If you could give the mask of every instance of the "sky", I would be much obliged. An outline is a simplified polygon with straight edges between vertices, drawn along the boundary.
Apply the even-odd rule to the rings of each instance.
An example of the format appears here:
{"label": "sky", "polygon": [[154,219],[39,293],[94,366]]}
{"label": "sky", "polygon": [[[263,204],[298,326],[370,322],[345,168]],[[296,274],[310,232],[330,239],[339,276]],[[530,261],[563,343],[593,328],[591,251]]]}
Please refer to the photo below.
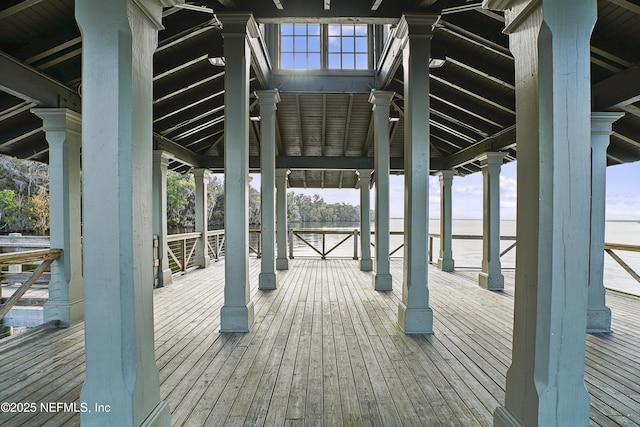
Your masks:
{"label": "sky", "polygon": [[[635,163],[612,166],[607,169],[606,219],[610,221],[629,220],[640,221],[640,161]],[[462,177],[455,177],[453,181],[452,196],[453,219],[482,219],[482,176],[480,172]],[[501,218],[505,220],[511,220],[516,218],[516,190],[517,186],[516,175],[517,161],[503,165],[500,181],[501,193]],[[318,194],[329,204],[344,202],[359,206],[359,190],[353,189],[304,189],[296,188],[291,190],[309,195]],[[403,218],[403,208],[404,186],[402,176],[390,176],[390,210],[391,217]],[[439,211],[440,195],[438,177],[432,176],[429,183],[430,218],[439,218]],[[260,184],[260,175],[252,175],[254,178],[250,185],[259,190]],[[374,201],[374,192],[372,192],[372,208]]]}

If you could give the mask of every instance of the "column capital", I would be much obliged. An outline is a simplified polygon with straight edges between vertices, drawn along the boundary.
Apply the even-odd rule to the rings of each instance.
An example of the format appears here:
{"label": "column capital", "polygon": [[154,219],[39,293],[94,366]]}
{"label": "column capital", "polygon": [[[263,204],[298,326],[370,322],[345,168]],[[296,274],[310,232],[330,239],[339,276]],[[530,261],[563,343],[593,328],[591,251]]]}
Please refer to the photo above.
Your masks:
{"label": "column capital", "polygon": [[208,172],[210,171],[206,168],[193,168],[191,172],[194,176],[194,178],[201,178],[206,182],[208,182],[209,176]]}
{"label": "column capital", "polygon": [[619,119],[623,117],[626,114],[622,112],[591,112],[591,134],[611,135],[613,131],[612,128],[612,124]]}
{"label": "column capital", "polygon": [[395,35],[396,38],[403,39],[408,36],[425,36],[432,37],[436,25],[440,19],[440,15],[434,14],[429,14],[409,13],[403,15],[399,21]]}
{"label": "column capital", "polygon": [[371,92],[369,99],[369,103],[374,104],[374,110],[377,105],[385,106],[389,106],[392,100],[396,93],[392,91],[385,91],[373,89]]}
{"label": "column capital", "polygon": [[276,177],[283,178],[287,178],[288,176],[291,172],[289,169],[285,169],[279,168],[281,169],[276,169]]}
{"label": "column capital", "polygon": [[[544,7],[546,0],[483,0],[482,7],[485,9],[505,11],[505,21],[506,25],[503,33],[508,34],[514,33],[527,19],[536,9],[541,8],[550,10],[549,14],[553,16],[557,13],[561,15],[566,14],[567,10],[557,10],[551,7]],[[590,23],[595,24],[596,1],[592,1],[589,5],[591,9],[586,13],[581,13],[587,10],[583,8],[577,8],[569,3],[567,6],[573,8],[574,13],[570,17],[577,22],[580,20],[585,20]],[[543,20],[549,24],[560,21],[554,18],[548,19],[544,15]],[[582,27],[586,28],[588,26],[583,23]],[[592,28],[588,30],[590,34]]]}
{"label": "column capital", "polygon": [[280,102],[281,100],[278,89],[274,89],[270,90],[261,90],[255,92],[259,102],[259,106],[266,105],[274,105]]}
{"label": "column capital", "polygon": [[248,12],[226,12],[222,13],[218,13],[217,16],[223,26],[222,31],[223,35],[232,34],[246,34],[252,38],[256,38],[260,36],[260,31],[252,13]]}
{"label": "column capital", "polygon": [[436,176],[438,176],[441,182],[447,180],[451,181],[455,175],[456,177],[457,175],[457,171],[455,170],[440,170],[435,173]]}
{"label": "column capital", "polygon": [[169,152],[162,150],[153,150],[153,161],[159,163],[163,166],[168,166],[168,164],[169,160],[173,157]]}
{"label": "column capital", "polygon": [[489,165],[503,165],[503,160],[507,153],[503,152],[486,152],[479,155],[474,158],[480,162],[482,167]]}
{"label": "column capital", "polygon": [[63,108],[32,108],[30,111],[43,120],[43,128],[44,132],[73,132],[77,134],[81,134],[81,126],[82,122],[80,114],[69,109]]}
{"label": "column capital", "polygon": [[359,188],[362,188],[363,183],[366,182],[367,184],[367,188],[369,188],[369,185],[373,171],[372,169],[360,169],[356,171],[356,175],[358,175]]}

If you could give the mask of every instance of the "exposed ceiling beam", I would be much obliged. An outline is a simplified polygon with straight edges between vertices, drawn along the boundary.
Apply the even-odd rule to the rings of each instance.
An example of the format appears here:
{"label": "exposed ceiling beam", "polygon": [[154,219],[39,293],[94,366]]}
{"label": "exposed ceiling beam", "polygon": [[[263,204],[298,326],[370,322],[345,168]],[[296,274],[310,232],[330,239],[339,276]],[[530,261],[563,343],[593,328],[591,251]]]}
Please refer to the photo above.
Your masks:
{"label": "exposed ceiling beam", "polygon": [[371,7],[371,10],[375,11],[379,8],[383,1],[384,0],[373,0]]}
{"label": "exposed ceiling beam", "polygon": [[235,8],[239,7],[239,5],[238,1],[234,0],[217,0],[220,4],[228,8]]}
{"label": "exposed ceiling beam", "polygon": [[633,63],[630,62],[623,58],[597,46],[592,43],[590,47],[591,53],[600,56],[617,64],[622,68],[629,68],[633,67]]}
{"label": "exposed ceiling beam", "polygon": [[474,161],[477,156],[486,152],[494,152],[503,150],[515,146],[516,142],[516,131],[515,124],[501,132],[483,140],[469,147],[443,159],[442,166],[446,169],[452,169],[457,168]]}
{"label": "exposed ceiling beam", "polygon": [[[18,58],[25,58],[23,62],[29,65],[31,65],[48,57],[77,45],[81,44],[81,35],[76,35],[77,30],[61,34],[57,34],[52,37],[48,37],[44,40],[39,40],[36,42],[31,43],[18,54],[13,54]],[[26,52],[28,48],[30,52]]]}
{"label": "exposed ceiling beam", "polygon": [[375,87],[376,81],[375,73],[368,71],[359,71],[347,74],[330,70],[319,71],[311,70],[307,70],[303,73],[286,70],[278,70],[271,73],[270,86],[278,88],[281,93],[309,93],[313,92],[334,93],[370,93],[371,89]]}
{"label": "exposed ceiling beam", "polygon": [[22,113],[29,110],[37,105],[36,104],[28,101],[24,101],[20,103],[4,110],[0,112],[0,122],[10,119],[12,117]]}
{"label": "exposed ceiling beam", "polygon": [[16,97],[43,107],[68,108],[77,112],[81,112],[81,102],[79,94],[63,84],[29,66],[23,64],[3,52],[0,52],[0,90],[8,93]]}
{"label": "exposed ceiling beam", "polygon": [[36,134],[42,130],[43,126],[42,120],[29,112],[26,112],[20,115],[16,115],[8,120],[0,122],[0,148],[4,148],[16,144],[24,139]]}
{"label": "exposed ceiling beam", "polygon": [[636,128],[629,125],[628,122],[623,119],[618,121],[613,124],[613,134],[620,139],[636,148],[640,148],[640,132]]}
{"label": "exposed ceiling beam", "polygon": [[[323,93],[322,98],[322,116],[321,121],[322,119],[321,138],[321,153],[324,157],[325,153],[326,139],[326,119],[327,95]],[[324,180],[324,176],[323,174],[323,178]]]}
{"label": "exposed ceiling beam", "polygon": [[345,126],[345,130],[343,138],[343,144],[342,155],[346,157],[347,148],[349,140],[349,136],[351,117],[352,113],[354,96],[353,94],[349,94],[349,98]]}
{"label": "exposed ceiling beam", "polygon": [[193,37],[198,36],[213,29],[219,28],[219,21],[216,19],[207,19],[209,20],[196,22],[195,25],[185,28],[184,27],[179,31],[174,34],[166,33],[166,29],[158,33],[160,38],[158,46],[155,52],[156,54],[166,49],[184,42]]}
{"label": "exposed ceiling beam", "polygon": [[375,115],[371,114],[368,127],[367,134],[365,140],[365,141],[361,154],[363,156],[367,156],[370,147],[373,141],[373,126],[374,116]]}
{"label": "exposed ceiling beam", "polygon": [[628,105],[622,108],[624,111],[635,116],[640,117],[640,106],[638,106],[631,104],[632,105]]}
{"label": "exposed ceiling beam", "polygon": [[[391,1],[381,2],[376,9],[372,10],[373,0],[343,0],[330,3],[328,8],[328,0],[286,1],[282,0],[278,2],[261,0],[238,0],[239,4],[237,10],[251,10],[257,22],[261,23],[298,22],[323,22],[341,20],[345,23],[352,22],[354,18],[358,18],[360,23],[369,24],[396,23],[404,12],[424,12],[419,4],[408,5],[406,1]],[[219,0],[201,0],[215,8]]]}
{"label": "exposed ceiling beam", "polygon": [[0,20],[2,20],[12,16],[13,15],[22,11],[38,4],[44,0],[24,0],[12,6],[7,8],[0,11]]}
{"label": "exposed ceiling beam", "polygon": [[298,129],[298,133],[300,144],[300,155],[304,157],[304,143],[303,136],[302,121],[301,114],[302,114],[300,106],[300,97],[297,93],[295,96],[296,110],[297,125]]}
{"label": "exposed ceiling beam", "polygon": [[476,84],[472,84],[465,78],[461,76],[456,76],[448,72],[443,71],[437,75],[434,73],[429,73],[432,79],[474,98],[495,108],[504,112],[515,116],[515,92],[511,99],[504,99],[498,100],[495,95],[496,95],[495,91],[490,89],[484,88]]}
{"label": "exposed ceiling beam", "polygon": [[278,120],[278,116],[276,114],[275,126],[276,138],[277,154],[280,155],[285,155],[284,150],[280,129],[280,125]]}
{"label": "exposed ceiling beam", "polygon": [[382,52],[377,71],[377,77],[376,87],[380,89],[386,89],[391,83],[396,73],[402,62],[402,57],[403,41],[395,37],[397,30],[397,26],[389,36]]}
{"label": "exposed ceiling beam", "polygon": [[154,150],[163,150],[173,155],[177,160],[194,168],[201,167],[201,157],[192,151],[178,144],[163,136],[154,133]]}
{"label": "exposed ceiling beam", "polygon": [[640,101],[640,67],[634,67],[628,69],[598,83],[592,87],[592,102],[594,111],[617,110],[634,103]]}
{"label": "exposed ceiling beam", "polygon": [[485,101],[469,95],[462,91],[457,90],[453,86],[445,84],[437,80],[433,79],[431,82],[431,89],[430,96],[457,109],[482,120],[501,129],[503,129],[513,123],[513,115],[499,110],[488,108],[489,104]]}
{"label": "exposed ceiling beam", "polygon": [[[280,169],[328,171],[370,169],[374,169],[374,157],[352,157],[320,156],[276,156],[276,168]],[[213,170],[220,171],[224,169],[224,158],[219,156],[197,156],[201,158],[201,167],[209,168]],[[390,160],[390,169],[396,172],[404,170],[404,159],[400,157],[392,157]],[[249,167],[253,170],[260,170],[260,160],[259,156],[250,156],[249,161]]]}
{"label": "exposed ceiling beam", "polygon": [[459,60],[453,57],[447,57],[446,60],[449,64],[453,64],[457,67],[467,70],[478,76],[505,87],[511,90],[515,91],[515,86],[511,83],[504,80],[500,78],[478,69],[470,65],[463,61],[459,61]]}
{"label": "exposed ceiling beam", "polygon": [[611,3],[628,10],[636,14],[640,14],[640,5],[637,4],[627,0],[606,0],[610,3]]}
{"label": "exposed ceiling beam", "polygon": [[444,31],[461,39],[484,49],[494,54],[499,55],[504,58],[513,61],[513,58],[509,50],[498,44],[496,44],[460,27],[449,23],[445,23],[446,26],[438,28],[439,31]]}

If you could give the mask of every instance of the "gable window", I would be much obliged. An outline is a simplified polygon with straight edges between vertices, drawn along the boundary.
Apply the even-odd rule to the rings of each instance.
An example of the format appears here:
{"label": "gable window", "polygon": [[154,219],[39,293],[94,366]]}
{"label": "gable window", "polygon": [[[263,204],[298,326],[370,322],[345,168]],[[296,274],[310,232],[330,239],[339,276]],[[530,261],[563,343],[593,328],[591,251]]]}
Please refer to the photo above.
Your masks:
{"label": "gable window", "polygon": [[341,70],[366,70],[370,68],[369,51],[369,27],[365,24],[349,24],[345,25],[333,24],[281,24],[279,42],[279,63],[281,69],[306,70],[322,69]]}
{"label": "gable window", "polygon": [[281,24],[281,36],[280,40],[281,68],[296,69],[321,69],[321,29],[319,24]]}
{"label": "gable window", "polygon": [[368,36],[367,25],[328,25],[328,69],[368,69]]}

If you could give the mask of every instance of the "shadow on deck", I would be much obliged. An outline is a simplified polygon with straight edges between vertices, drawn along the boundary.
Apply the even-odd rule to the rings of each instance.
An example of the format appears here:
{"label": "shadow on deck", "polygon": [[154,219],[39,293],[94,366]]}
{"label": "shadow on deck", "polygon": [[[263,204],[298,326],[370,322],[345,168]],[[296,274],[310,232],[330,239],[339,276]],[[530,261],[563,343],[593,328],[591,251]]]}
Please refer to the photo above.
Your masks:
{"label": "shadow on deck", "polygon": [[[430,295],[434,316],[434,336],[405,336],[396,325],[397,307],[401,296],[402,260],[391,260],[395,291],[381,294],[372,290],[370,273],[359,272],[357,260],[292,260],[289,271],[279,273],[279,290],[265,292],[257,290],[258,260],[251,259],[252,296],[257,317],[249,334],[219,334],[219,311],[223,299],[224,270],[222,261],[178,279],[168,287],[154,291],[156,359],[160,370],[161,396],[170,403],[173,426],[252,425],[459,425],[463,426],[492,425],[492,411],[504,401],[505,374],[510,363],[513,307],[513,271],[506,273],[507,290],[495,293],[480,289],[476,283],[477,270],[443,273],[430,266]],[[0,425],[79,425],[79,414],[71,412],[41,413],[40,402],[78,402],[84,374],[84,333],[82,324],[66,329],[49,329],[27,338],[12,339],[0,345],[0,402],[35,402],[39,409],[34,413],[0,413]],[[638,314],[640,298],[609,292],[608,303],[613,312],[613,335],[587,335],[586,379],[591,398],[591,425],[640,425],[640,320]]]}

